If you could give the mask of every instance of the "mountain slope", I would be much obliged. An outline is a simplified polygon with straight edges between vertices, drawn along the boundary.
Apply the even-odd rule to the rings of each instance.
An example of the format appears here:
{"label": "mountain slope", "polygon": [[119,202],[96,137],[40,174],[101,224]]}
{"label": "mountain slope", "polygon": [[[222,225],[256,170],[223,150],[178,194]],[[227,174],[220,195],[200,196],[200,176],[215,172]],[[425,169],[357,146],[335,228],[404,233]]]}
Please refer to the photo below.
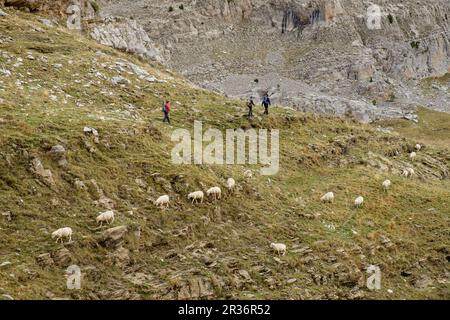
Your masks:
{"label": "mountain slope", "polygon": [[[63,28],[44,26],[36,16],[8,10],[9,15],[0,19],[0,279],[0,295],[10,295],[17,299],[44,298],[102,299],[223,298],[311,299],[406,298],[449,298],[449,244],[450,155],[448,146],[427,144],[414,163],[409,162],[408,153],[421,140],[346,119],[313,115],[277,107],[268,118],[259,116],[248,122],[243,103],[200,89],[155,63],[149,63],[97,44]],[[204,128],[257,128],[280,129],[280,173],[270,178],[255,174],[251,181],[244,178],[243,172],[249,168],[257,172],[258,166],[183,166],[171,164],[171,132],[177,128],[192,129],[194,120],[202,120]],[[194,206],[186,199],[189,192],[217,185],[223,186],[227,177],[235,177],[240,188],[233,194],[225,194],[222,200]],[[368,265],[378,265],[382,272],[382,289],[370,292],[365,286]],[[80,290],[67,290],[65,269],[74,264],[80,266],[83,277]],[[72,244],[55,244],[50,232],[69,225],[74,231]],[[168,98],[173,102],[173,126],[164,125],[161,120],[160,102]],[[116,220],[112,226],[97,227],[94,217],[109,208],[116,210]],[[165,211],[156,208],[151,201],[166,193],[172,197],[171,207]],[[279,258],[269,248],[270,242],[282,242],[288,245],[287,255]],[[327,191],[335,191],[336,199],[333,204],[321,204],[320,197]],[[413,167],[417,174],[412,180],[399,176],[404,167]],[[353,199],[362,194],[367,201],[361,209],[353,208]],[[387,194],[380,185],[388,177],[394,184]],[[98,130],[98,142],[93,134],[82,132],[86,126]]]}
{"label": "mountain slope", "polygon": [[[144,0],[101,0],[101,13],[106,16],[131,17],[144,26],[152,40],[160,45],[168,64],[188,78],[203,87],[225,93],[230,96],[247,98],[252,95],[259,98],[268,91],[277,103],[294,107],[302,111],[340,115],[351,113],[360,120],[371,121],[384,118],[400,118],[414,112],[418,104],[435,110],[449,112],[450,100],[448,80],[442,91],[437,89],[435,97],[425,97],[419,85],[421,79],[434,76],[439,77],[450,72],[450,3],[445,0],[392,0],[388,1],[332,0],[280,0],[276,1],[246,0],[223,1],[213,0],[175,2],[167,0],[149,2]],[[370,14],[377,11],[369,8],[375,4],[379,9],[379,27],[368,28]]]}

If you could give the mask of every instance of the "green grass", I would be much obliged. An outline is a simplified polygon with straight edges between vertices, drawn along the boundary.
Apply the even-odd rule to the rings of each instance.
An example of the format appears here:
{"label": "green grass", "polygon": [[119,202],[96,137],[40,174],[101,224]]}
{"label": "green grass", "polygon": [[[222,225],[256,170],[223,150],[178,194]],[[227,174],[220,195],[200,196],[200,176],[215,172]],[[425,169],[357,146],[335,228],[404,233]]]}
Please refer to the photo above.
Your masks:
{"label": "green grass", "polygon": [[416,123],[402,119],[398,120],[392,120],[382,121],[381,125],[394,127],[400,134],[410,137],[425,144],[438,145],[445,147],[450,147],[450,114],[431,110],[423,108],[419,108],[417,111],[420,121]]}
{"label": "green grass", "polygon": [[[345,119],[274,109],[269,118],[259,117],[249,122],[244,116],[246,109],[243,103],[192,87],[179,76],[167,73],[164,67],[104,47],[64,29],[43,27],[32,15],[17,13],[0,20],[1,35],[15,40],[0,45],[0,67],[11,69],[13,76],[0,78],[0,194],[0,212],[11,211],[12,221],[0,217],[0,262],[11,261],[11,265],[0,268],[0,294],[9,294],[18,299],[63,297],[77,299],[127,298],[158,299],[180,297],[180,289],[193,279],[200,278],[212,285],[213,298],[299,299],[354,298],[353,292],[359,291],[365,299],[449,299],[448,270],[450,182],[447,175],[450,165],[447,128],[443,115],[420,109],[421,127],[399,121],[388,122],[401,134],[382,134],[373,127]],[[170,162],[171,134],[174,128],[192,128],[194,120],[202,120],[204,128],[272,128],[281,130],[280,173],[270,178],[257,175],[249,182],[242,176],[248,166],[176,166]],[[95,217],[104,209],[95,205],[96,193],[91,184],[87,191],[75,189],[75,179],[87,182],[93,178],[107,196],[115,202],[116,226],[138,224],[141,228],[139,250],[130,252],[131,262],[125,266],[116,265],[111,258],[112,251],[98,245],[102,230],[95,225]],[[64,246],[49,239],[51,231],[68,225],[74,229],[74,243],[66,245],[72,257],[72,262],[43,268],[34,259],[41,253],[56,253]],[[234,195],[226,194],[220,202],[192,206],[186,198],[188,192],[223,184],[230,175],[236,179],[240,188]],[[166,83],[148,83],[127,72],[121,74],[132,82],[126,87],[114,86],[111,81],[97,78],[96,71],[110,79],[119,74],[114,65],[120,59],[132,61]],[[33,156],[38,156],[54,176],[56,188],[48,188],[29,171],[29,164]],[[84,276],[80,292],[66,289],[65,268],[74,263],[81,267]],[[365,288],[366,268],[371,263],[382,268],[382,290],[371,292]],[[67,150],[68,168],[60,168],[48,152],[54,144],[63,144]],[[160,104],[167,97],[173,102],[172,127],[162,124]],[[149,199],[168,193],[173,203],[168,211],[157,210]],[[289,253],[277,261],[269,248],[270,242],[285,242]],[[408,148],[418,142],[428,145],[412,165],[408,160]],[[424,289],[415,288],[413,280],[421,275],[431,277],[433,285]],[[99,145],[83,133],[84,126],[96,127],[100,135]],[[142,285],[134,285],[127,278],[142,272],[151,279]],[[417,171],[415,179],[404,179],[398,174],[407,164]],[[322,194],[331,190],[336,194],[335,204],[324,204],[319,201]],[[363,208],[355,209],[352,204],[358,194],[367,199]],[[392,179],[393,187],[386,195],[380,188],[385,178]],[[248,282],[238,273],[245,269],[253,280]],[[19,56],[24,59],[22,67],[11,68]],[[308,246],[312,252],[301,254],[294,251]],[[30,31],[35,24],[44,29],[45,33]],[[147,182],[145,189],[136,183],[137,177]],[[46,60],[27,60],[28,50],[37,58]],[[17,89],[16,80],[25,81],[23,90]],[[403,271],[411,271],[411,277],[401,276]],[[401,152],[398,156],[389,157],[393,150]],[[382,243],[389,237],[392,247]],[[2,53],[12,56],[12,63]],[[64,68],[53,68],[59,62]],[[289,285],[288,279],[298,279]]]}

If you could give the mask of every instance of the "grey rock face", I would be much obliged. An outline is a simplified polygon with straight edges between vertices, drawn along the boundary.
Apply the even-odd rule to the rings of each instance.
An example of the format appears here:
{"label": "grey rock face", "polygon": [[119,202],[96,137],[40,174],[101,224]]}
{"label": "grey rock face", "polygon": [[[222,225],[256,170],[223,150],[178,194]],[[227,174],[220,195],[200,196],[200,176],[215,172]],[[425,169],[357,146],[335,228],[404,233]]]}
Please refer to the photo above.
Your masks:
{"label": "grey rock face", "polygon": [[107,18],[101,24],[97,24],[90,32],[90,36],[102,44],[121,50],[137,54],[145,58],[162,62],[163,59],[159,51],[155,45],[141,25],[139,25],[137,21],[128,19]]}

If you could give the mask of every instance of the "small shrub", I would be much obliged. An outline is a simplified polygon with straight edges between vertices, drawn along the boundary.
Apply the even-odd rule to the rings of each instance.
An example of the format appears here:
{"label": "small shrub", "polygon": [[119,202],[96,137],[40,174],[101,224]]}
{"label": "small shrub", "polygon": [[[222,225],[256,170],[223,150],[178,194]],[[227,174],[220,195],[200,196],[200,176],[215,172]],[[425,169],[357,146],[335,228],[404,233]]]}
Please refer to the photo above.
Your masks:
{"label": "small shrub", "polygon": [[171,12],[175,11],[174,10],[174,7],[172,6],[170,6],[168,11]]}
{"label": "small shrub", "polygon": [[388,16],[389,23],[392,24],[394,22],[394,18],[390,13]]}
{"label": "small shrub", "polygon": [[419,49],[420,43],[419,41],[412,41],[411,43],[411,47],[415,49]]}
{"label": "small shrub", "polygon": [[389,96],[387,101],[390,102],[394,102],[396,100],[396,96],[395,93],[391,93]]}

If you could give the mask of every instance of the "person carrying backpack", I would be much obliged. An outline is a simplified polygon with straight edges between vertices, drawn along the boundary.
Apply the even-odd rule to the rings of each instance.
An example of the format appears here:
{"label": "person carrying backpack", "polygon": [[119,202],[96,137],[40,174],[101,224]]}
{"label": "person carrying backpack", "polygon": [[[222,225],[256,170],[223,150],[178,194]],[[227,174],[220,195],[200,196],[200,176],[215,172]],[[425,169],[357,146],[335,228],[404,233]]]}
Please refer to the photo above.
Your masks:
{"label": "person carrying backpack", "polygon": [[162,110],[164,114],[163,124],[164,123],[167,121],[170,125],[170,119],[169,115],[171,110],[170,101],[166,101],[166,102],[163,106]]}
{"label": "person carrying backpack", "polygon": [[250,97],[250,100],[247,102],[247,106],[249,110],[248,117],[253,117],[253,108],[255,105],[254,100],[253,102],[253,97]]}
{"label": "person carrying backpack", "polygon": [[267,93],[266,95],[264,95],[262,103],[262,106],[265,108],[264,115],[268,115],[269,113],[268,114],[268,109],[271,104],[270,98],[269,97]]}

